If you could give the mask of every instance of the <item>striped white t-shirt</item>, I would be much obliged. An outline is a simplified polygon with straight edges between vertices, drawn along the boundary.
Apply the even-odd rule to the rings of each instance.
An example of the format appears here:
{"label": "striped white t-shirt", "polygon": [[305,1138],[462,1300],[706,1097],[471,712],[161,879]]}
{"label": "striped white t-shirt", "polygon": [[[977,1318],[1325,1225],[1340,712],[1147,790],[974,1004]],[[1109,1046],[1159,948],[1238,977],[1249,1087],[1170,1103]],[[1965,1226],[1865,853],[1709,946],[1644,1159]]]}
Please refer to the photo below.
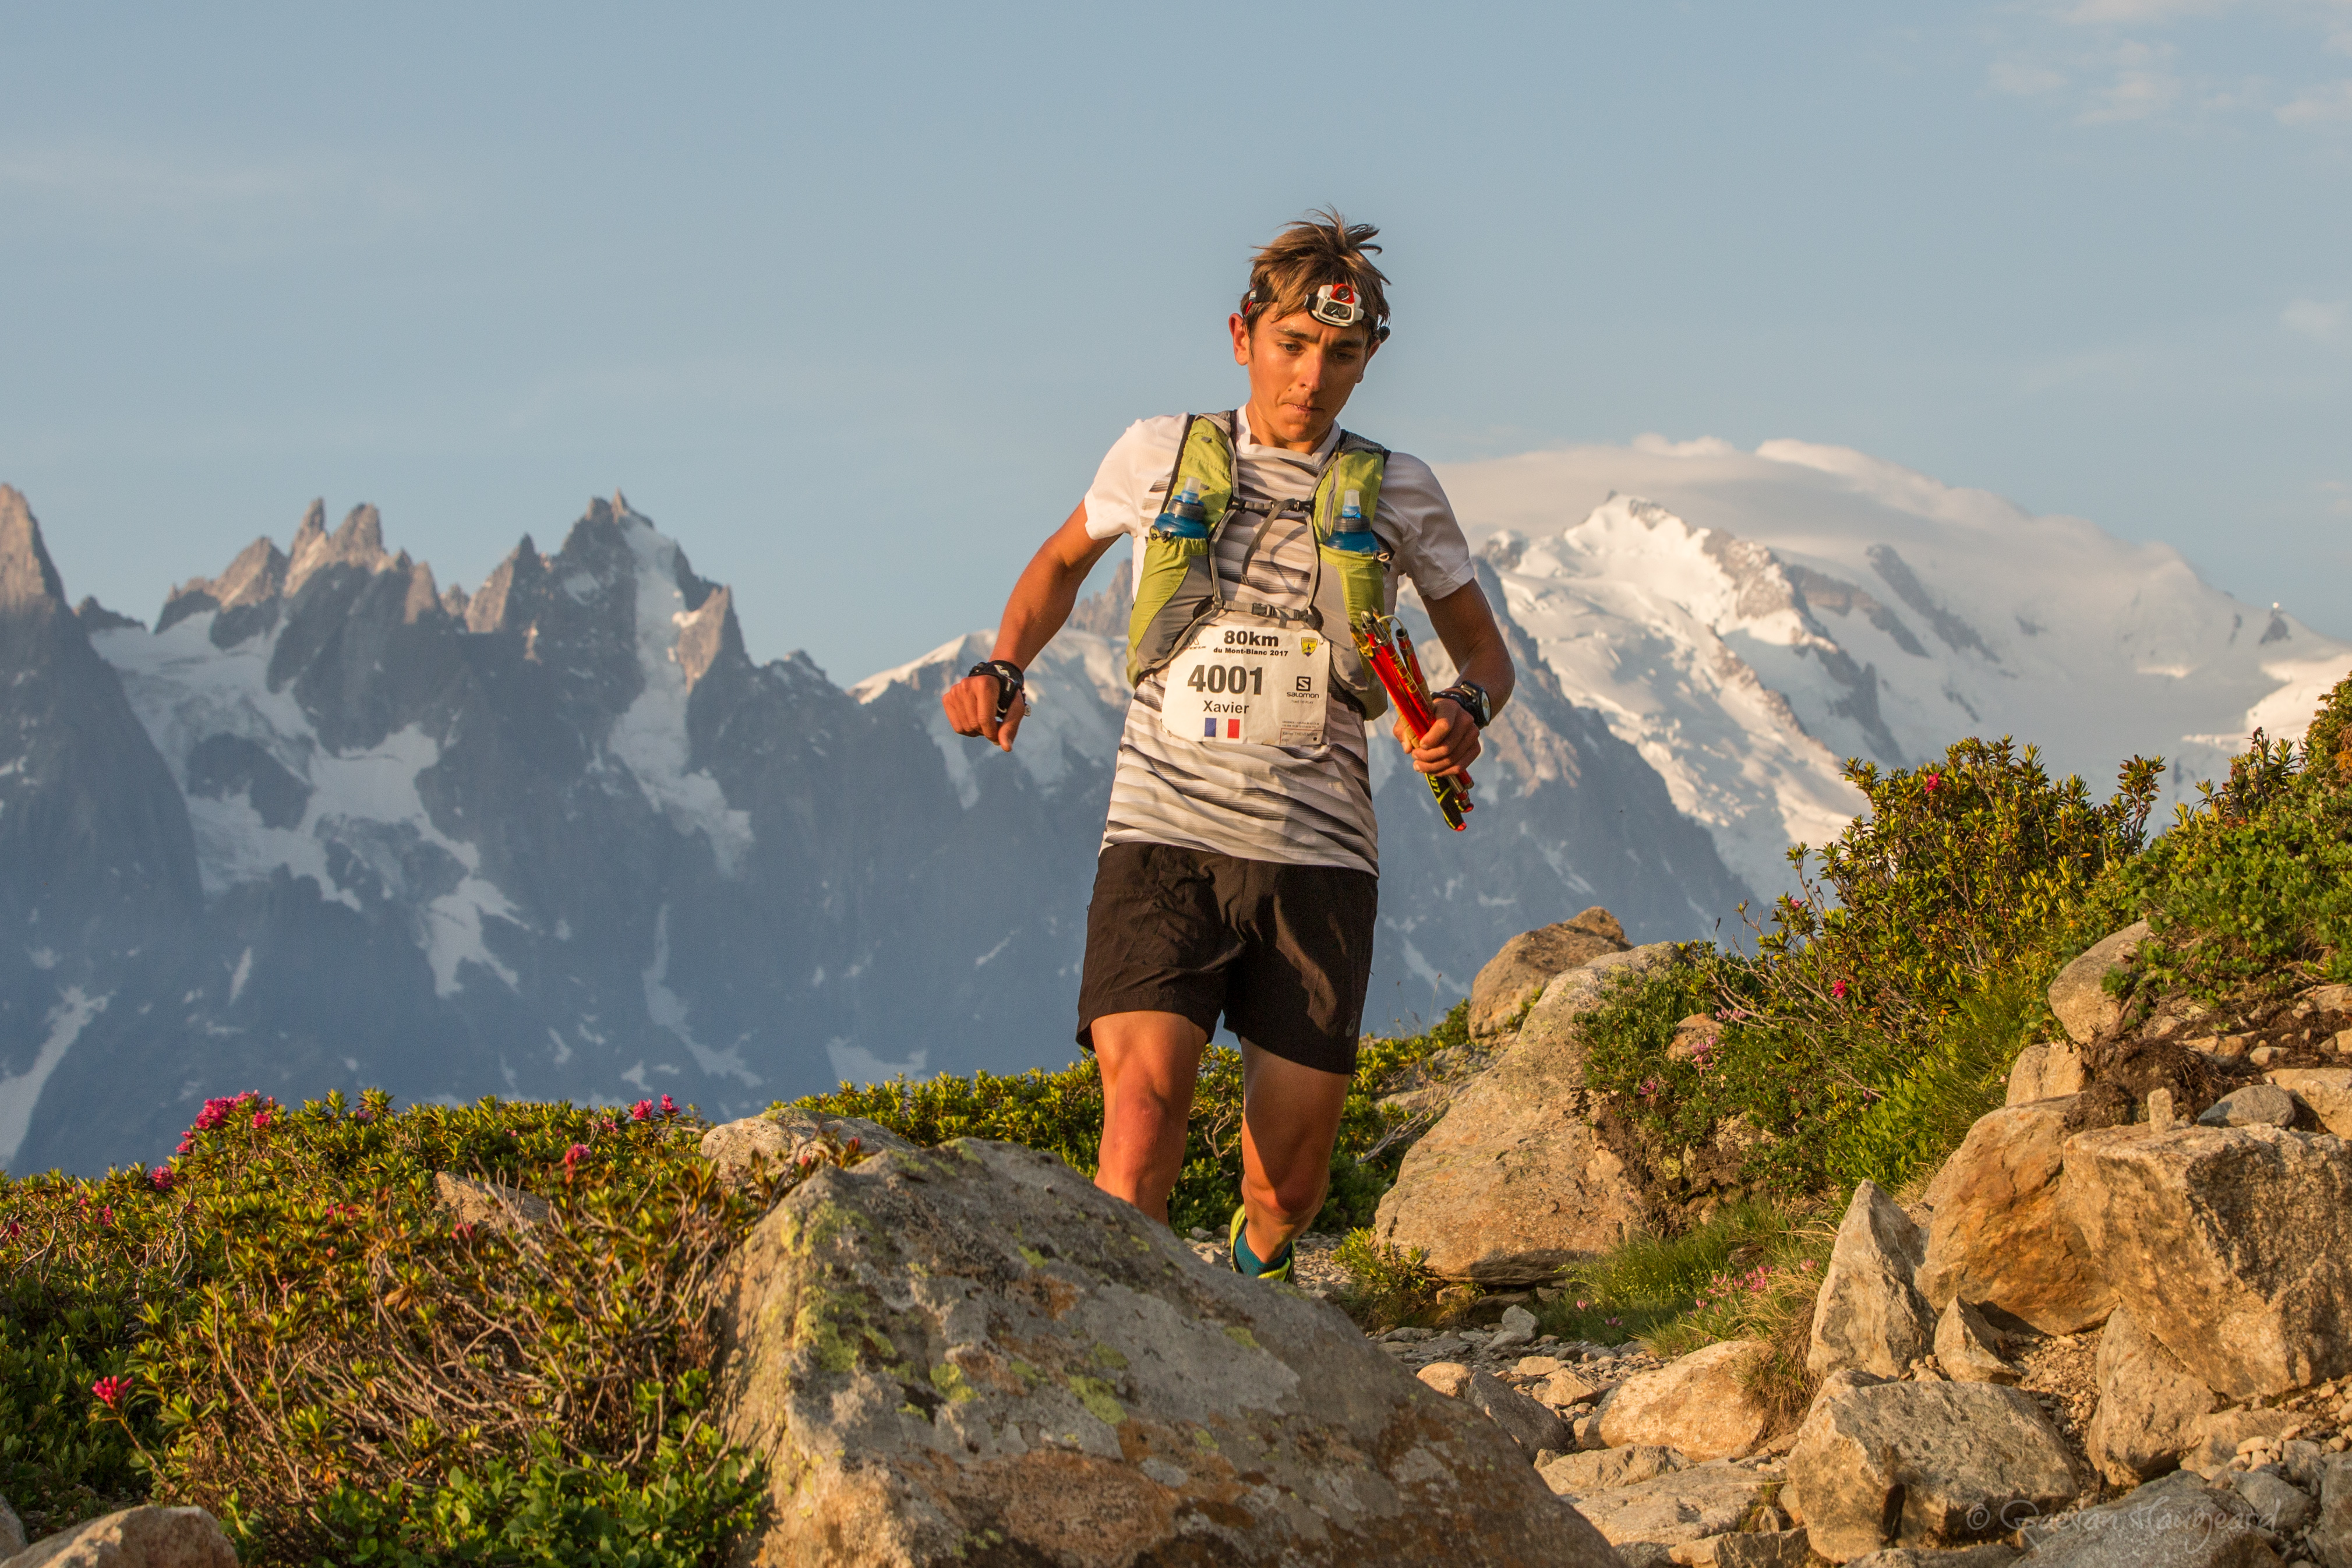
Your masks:
{"label": "striped white t-shirt", "polygon": [[[1335,696],[1329,701],[1324,745],[1300,748],[1196,742],[1166,734],[1160,726],[1163,679],[1156,673],[1140,683],[1129,709],[1117,759],[1104,843],[1160,843],[1266,861],[1378,870],[1377,828],[1370,796],[1365,722],[1350,705]],[[1444,597],[1472,580],[1469,549],[1442,489],[1424,462],[1392,451],[1387,460],[1372,528],[1425,600]],[[1310,521],[1296,513],[1269,521],[1260,512],[1234,510],[1216,542],[1217,571],[1230,595],[1283,609],[1307,609],[1317,568]],[[1096,539],[1131,535],[1140,563],[1142,539],[1159,514],[1185,417],[1166,415],[1130,425],[1106,456],[1086,497],[1087,527]],[[1240,500],[1274,502],[1310,497],[1339,428],[1313,454],[1291,452],[1252,443],[1244,412],[1237,418],[1236,485]]]}

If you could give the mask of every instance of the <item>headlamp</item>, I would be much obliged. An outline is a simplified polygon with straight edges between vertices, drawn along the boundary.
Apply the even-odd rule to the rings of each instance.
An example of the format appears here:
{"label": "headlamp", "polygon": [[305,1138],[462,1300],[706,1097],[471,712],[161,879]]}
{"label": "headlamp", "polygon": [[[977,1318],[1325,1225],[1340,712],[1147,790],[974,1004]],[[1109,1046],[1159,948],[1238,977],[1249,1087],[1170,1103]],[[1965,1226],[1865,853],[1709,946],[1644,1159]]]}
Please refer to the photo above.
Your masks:
{"label": "headlamp", "polygon": [[[1374,323],[1370,310],[1354,287],[1345,283],[1328,283],[1319,287],[1307,304],[1311,318],[1333,327],[1367,326],[1374,342],[1384,342],[1391,332],[1386,323]],[[1254,287],[1242,300],[1241,313],[1245,322],[1275,300],[1270,291]]]}
{"label": "headlamp", "polygon": [[1309,315],[1327,324],[1344,328],[1358,324],[1365,319],[1366,312],[1352,285],[1326,283],[1318,289],[1308,306]]}

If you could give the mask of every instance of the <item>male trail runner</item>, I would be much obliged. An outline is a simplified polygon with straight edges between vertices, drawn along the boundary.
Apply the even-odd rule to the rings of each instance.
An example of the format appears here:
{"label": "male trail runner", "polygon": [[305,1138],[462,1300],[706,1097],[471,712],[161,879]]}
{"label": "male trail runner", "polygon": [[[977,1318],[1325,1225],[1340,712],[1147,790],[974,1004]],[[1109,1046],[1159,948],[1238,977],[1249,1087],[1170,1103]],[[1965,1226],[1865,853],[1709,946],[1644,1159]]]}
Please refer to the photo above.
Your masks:
{"label": "male trail runner", "polygon": [[1022,671],[1063,626],[1091,568],[1121,536],[1136,540],[1138,600],[1129,644],[1134,695],[1122,736],[1089,916],[1076,1039],[1096,1056],[1105,1092],[1097,1185],[1161,1221],[1181,1166],[1197,1068],[1221,1015],[1243,1043],[1245,1092],[1243,1201],[1228,1234],[1234,1268],[1255,1277],[1288,1278],[1293,1239],[1318,1212],[1354,1059],[1377,919],[1377,835],[1369,779],[1366,720],[1387,706],[1343,624],[1351,611],[1393,607],[1398,571],[1411,579],[1463,679],[1435,700],[1436,721],[1409,755],[1423,774],[1460,773],[1480,753],[1479,731],[1510,695],[1515,673],[1449,503],[1426,464],[1340,431],[1337,420],[1388,331],[1383,274],[1368,259],[1376,229],[1325,212],[1289,226],[1255,258],[1248,290],[1229,323],[1235,362],[1247,369],[1248,403],[1234,413],[1139,420],[1114,443],[1080,505],[1034,557],[1010,595],[991,659],[945,693],[942,704],[955,731],[1011,749],[1023,717]]}

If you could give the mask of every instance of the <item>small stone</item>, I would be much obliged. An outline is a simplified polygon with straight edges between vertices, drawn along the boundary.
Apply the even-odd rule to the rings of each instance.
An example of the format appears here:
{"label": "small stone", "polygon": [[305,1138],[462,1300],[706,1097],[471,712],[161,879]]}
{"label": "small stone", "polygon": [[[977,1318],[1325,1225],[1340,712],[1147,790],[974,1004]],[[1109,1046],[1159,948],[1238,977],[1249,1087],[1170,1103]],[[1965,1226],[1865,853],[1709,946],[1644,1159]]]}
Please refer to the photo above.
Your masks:
{"label": "small stone", "polygon": [[2199,1125],[2213,1127],[2268,1126],[2281,1128],[2292,1127],[2297,1115],[2294,1096],[2272,1083],[2247,1085],[2221,1097],[2198,1119]]}
{"label": "small stone", "polygon": [[1555,1494],[1573,1497],[1636,1484],[1689,1468],[1690,1461],[1675,1448],[1658,1445],[1632,1445],[1617,1447],[1563,1455],[1538,1467],[1545,1482]]}
{"label": "small stone", "polygon": [[2248,1054],[2248,1058],[2254,1066],[2267,1068],[2279,1053],[2273,1047],[2268,1045],[2254,1047]]}
{"label": "small stone", "polygon": [[1523,1307],[1515,1305],[1506,1309],[1498,1327],[1489,1342],[1490,1348],[1498,1350],[1529,1343],[1534,1338],[1538,1325],[1536,1317]]}
{"label": "small stone", "polygon": [[445,1172],[435,1173],[436,1196],[440,1207],[456,1224],[476,1226],[497,1230],[518,1229],[536,1225],[546,1219],[551,1211],[547,1200],[519,1188],[496,1182],[457,1176]]}
{"label": "small stone", "polygon": [[1953,1381],[2015,1384],[2020,1373],[1998,1353],[1998,1336],[1977,1308],[1956,1296],[1938,1320],[1935,1336],[1936,1360],[1942,1372]]}
{"label": "small stone", "polygon": [[214,1517],[201,1508],[143,1505],[110,1514],[47,1537],[19,1560],[65,1568],[236,1568],[236,1558],[228,1539]]}
{"label": "small stone", "polygon": [[2159,1088],[2150,1092],[2146,1102],[2146,1121],[2152,1131],[2168,1131],[2177,1121],[2173,1093],[2168,1088]]}
{"label": "small stone", "polygon": [[2283,1535],[2294,1535],[2307,1524],[2316,1510],[2315,1503],[2304,1492],[2278,1476],[2258,1469],[2235,1478],[2232,1489],[2253,1508],[2262,1526]]}

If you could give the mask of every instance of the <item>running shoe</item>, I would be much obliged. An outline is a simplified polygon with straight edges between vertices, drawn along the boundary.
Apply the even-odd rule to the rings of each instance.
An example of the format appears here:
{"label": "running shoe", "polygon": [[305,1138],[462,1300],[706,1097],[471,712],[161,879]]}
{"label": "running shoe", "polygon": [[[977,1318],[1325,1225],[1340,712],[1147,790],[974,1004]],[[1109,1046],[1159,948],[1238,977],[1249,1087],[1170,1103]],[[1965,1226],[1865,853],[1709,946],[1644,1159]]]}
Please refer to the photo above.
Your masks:
{"label": "running shoe", "polygon": [[1290,1281],[1295,1259],[1295,1243],[1285,1244],[1276,1261],[1253,1271],[1244,1266],[1243,1258],[1247,1249],[1244,1235],[1246,1210],[1238,1206],[1232,1216],[1228,1237],[1229,1262],[1235,1272],[1262,1279]]}

